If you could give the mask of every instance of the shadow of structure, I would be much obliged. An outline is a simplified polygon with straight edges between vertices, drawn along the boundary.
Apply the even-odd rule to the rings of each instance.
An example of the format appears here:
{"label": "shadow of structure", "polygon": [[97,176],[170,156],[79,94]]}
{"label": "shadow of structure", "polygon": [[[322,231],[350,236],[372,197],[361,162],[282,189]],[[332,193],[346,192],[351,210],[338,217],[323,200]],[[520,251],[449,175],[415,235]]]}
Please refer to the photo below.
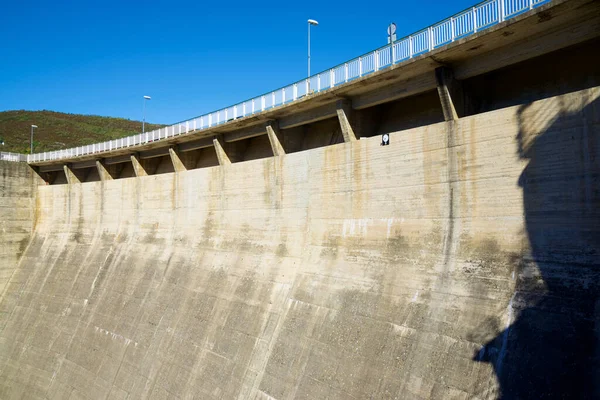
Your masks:
{"label": "shadow of structure", "polygon": [[508,327],[485,345],[475,357],[476,361],[492,363],[497,377],[502,399],[600,399],[600,123],[600,97],[597,88],[553,98],[549,101],[522,105],[518,111],[519,132],[516,139],[519,157],[528,162],[517,182],[523,194],[524,228],[529,244],[528,249],[515,259],[516,269],[516,287],[508,309],[510,319]]}

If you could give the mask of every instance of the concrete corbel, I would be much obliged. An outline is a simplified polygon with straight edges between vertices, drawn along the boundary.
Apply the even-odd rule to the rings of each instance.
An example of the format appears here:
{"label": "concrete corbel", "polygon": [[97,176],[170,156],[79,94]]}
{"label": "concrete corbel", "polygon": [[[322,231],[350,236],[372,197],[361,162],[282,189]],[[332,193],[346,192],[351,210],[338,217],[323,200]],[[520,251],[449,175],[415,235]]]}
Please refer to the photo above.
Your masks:
{"label": "concrete corbel", "polygon": [[286,154],[284,148],[282,144],[283,138],[280,131],[278,123],[275,119],[267,122],[265,126],[274,156],[280,156]]}
{"label": "concrete corbel", "polygon": [[68,164],[65,164],[63,167],[67,181],[68,185],[79,183],[81,183],[80,179],[77,177]]}
{"label": "concrete corbel", "polygon": [[105,166],[101,160],[96,160],[96,168],[97,168],[100,179],[102,181],[112,180],[113,178],[109,172],[107,170]]}
{"label": "concrete corbel", "polygon": [[137,177],[146,176],[148,176],[148,174],[140,162],[139,156],[137,154],[133,154],[130,156],[136,178]]}
{"label": "concrete corbel", "polygon": [[336,106],[336,110],[344,140],[345,143],[357,140],[351,123],[353,110],[350,100],[347,99],[337,100]]}
{"label": "concrete corbel", "polygon": [[231,161],[224,149],[224,144],[223,140],[222,135],[218,135],[213,138],[213,143],[219,163],[220,166],[232,164],[231,163]]}
{"label": "concrete corbel", "polygon": [[459,114],[457,110],[458,107],[462,116],[462,102],[456,101],[461,98],[461,92],[459,83],[454,78],[453,70],[444,66],[436,68],[435,73],[438,93],[440,100],[445,121],[449,121],[458,120]]}
{"label": "concrete corbel", "polygon": [[187,169],[184,164],[181,160],[179,156],[177,149],[173,146],[172,145],[169,149],[169,153],[174,169],[175,172],[179,172],[186,171]]}

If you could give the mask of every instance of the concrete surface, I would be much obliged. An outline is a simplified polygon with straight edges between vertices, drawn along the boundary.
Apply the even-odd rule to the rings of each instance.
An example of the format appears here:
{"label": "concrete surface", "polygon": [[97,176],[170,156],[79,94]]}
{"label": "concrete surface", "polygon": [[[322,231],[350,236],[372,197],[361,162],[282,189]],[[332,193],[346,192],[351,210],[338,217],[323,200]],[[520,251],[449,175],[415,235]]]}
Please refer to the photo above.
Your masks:
{"label": "concrete surface", "polygon": [[4,292],[21,256],[24,252],[30,240],[34,227],[36,216],[35,194],[39,185],[44,183],[30,167],[23,163],[0,161],[0,296]]}
{"label": "concrete surface", "polygon": [[[379,136],[270,158],[173,173],[88,183],[38,187],[36,230],[0,302],[0,398],[107,399],[143,398],[254,399],[598,398],[600,309],[598,305],[600,254],[600,86],[521,105],[391,134],[391,144],[381,148]],[[3,192],[20,192],[20,175],[11,174]]]}

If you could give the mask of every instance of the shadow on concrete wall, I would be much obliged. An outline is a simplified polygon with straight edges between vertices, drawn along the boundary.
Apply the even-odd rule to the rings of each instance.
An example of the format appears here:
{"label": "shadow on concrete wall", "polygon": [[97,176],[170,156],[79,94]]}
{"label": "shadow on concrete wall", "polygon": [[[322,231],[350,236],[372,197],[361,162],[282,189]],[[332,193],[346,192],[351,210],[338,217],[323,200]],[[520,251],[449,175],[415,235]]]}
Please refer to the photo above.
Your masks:
{"label": "shadow on concrete wall", "polygon": [[[600,167],[600,99],[584,101],[585,108],[572,111],[574,97],[561,98],[544,108],[525,105],[518,110],[519,132],[517,138],[519,156],[528,162],[517,183],[523,190],[525,231],[530,247],[519,257],[515,257],[517,281],[514,295],[507,310],[513,322],[492,340],[475,356],[475,361],[492,363],[499,383],[502,399],[535,399],[564,398],[583,399],[600,398]],[[542,131],[536,130],[545,125]]]}

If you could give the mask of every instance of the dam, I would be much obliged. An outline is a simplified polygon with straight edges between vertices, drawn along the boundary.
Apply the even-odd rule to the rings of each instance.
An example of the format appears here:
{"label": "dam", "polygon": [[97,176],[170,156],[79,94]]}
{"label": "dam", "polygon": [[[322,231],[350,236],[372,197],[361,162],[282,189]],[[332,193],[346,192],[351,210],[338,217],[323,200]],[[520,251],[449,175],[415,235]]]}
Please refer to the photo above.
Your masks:
{"label": "dam", "polygon": [[[302,95],[294,85],[292,101],[257,102],[218,117],[179,124],[154,134],[83,148],[27,156],[27,162],[0,161],[0,398],[7,399],[461,399],[600,398],[600,41],[600,2],[589,0],[553,0],[534,6],[494,25],[366,75]],[[513,1],[495,0],[487,3],[505,6]],[[389,145],[382,146],[382,134],[389,134]]]}

